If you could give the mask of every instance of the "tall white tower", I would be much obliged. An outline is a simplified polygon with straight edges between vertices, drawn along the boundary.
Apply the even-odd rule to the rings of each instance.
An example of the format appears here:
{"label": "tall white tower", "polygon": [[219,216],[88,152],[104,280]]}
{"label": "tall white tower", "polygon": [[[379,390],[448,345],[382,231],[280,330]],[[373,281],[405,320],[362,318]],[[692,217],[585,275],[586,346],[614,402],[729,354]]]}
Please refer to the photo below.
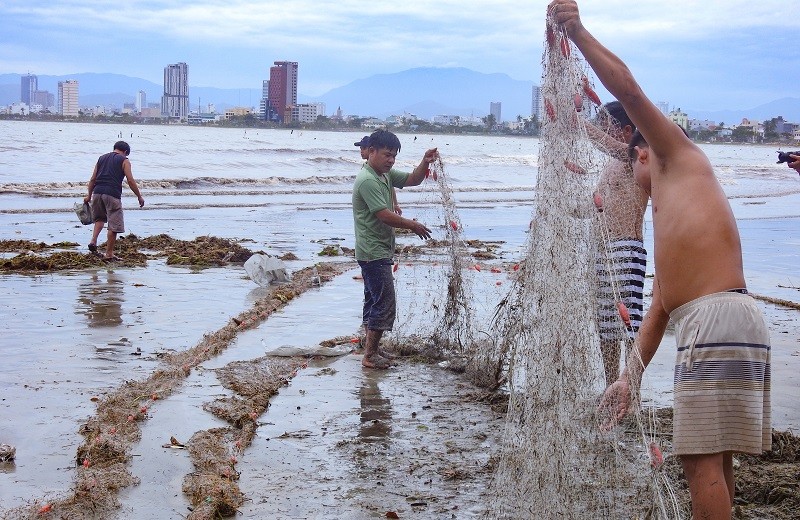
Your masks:
{"label": "tall white tower", "polygon": [[164,68],[164,89],[161,104],[161,112],[163,116],[184,120],[188,117],[189,109],[188,78],[188,67],[186,63],[181,62],[176,64],[171,64]]}
{"label": "tall white tower", "polygon": [[58,83],[58,112],[64,116],[79,117],[79,85],[77,80],[67,80]]}

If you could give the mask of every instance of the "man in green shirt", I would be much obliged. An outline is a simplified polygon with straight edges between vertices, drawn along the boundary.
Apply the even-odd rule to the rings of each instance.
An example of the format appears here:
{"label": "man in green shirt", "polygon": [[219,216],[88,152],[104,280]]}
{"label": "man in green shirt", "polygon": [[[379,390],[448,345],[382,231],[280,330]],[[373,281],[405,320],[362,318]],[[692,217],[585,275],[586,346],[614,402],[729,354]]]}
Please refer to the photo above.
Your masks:
{"label": "man in green shirt", "polygon": [[429,165],[439,155],[435,148],[426,151],[420,163],[410,175],[392,168],[401,146],[397,135],[385,130],[377,130],[369,137],[369,154],[366,162],[357,176],[352,197],[356,245],[355,251],[356,259],[361,267],[364,287],[363,321],[366,331],[366,343],[362,365],[369,368],[389,368],[391,361],[378,353],[379,342],[384,332],[392,329],[396,313],[396,302],[392,270],[395,245],[395,228],[409,229],[422,239],[430,239],[430,229],[417,221],[405,218],[393,211],[392,187],[417,186],[425,179]]}

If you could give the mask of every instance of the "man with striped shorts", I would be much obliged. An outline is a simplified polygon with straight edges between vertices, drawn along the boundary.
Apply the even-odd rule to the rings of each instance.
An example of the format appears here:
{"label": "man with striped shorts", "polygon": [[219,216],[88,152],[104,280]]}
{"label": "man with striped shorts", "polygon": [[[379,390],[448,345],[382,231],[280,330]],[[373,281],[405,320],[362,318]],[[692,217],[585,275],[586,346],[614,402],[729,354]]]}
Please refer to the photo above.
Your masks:
{"label": "man with striped shorts", "polygon": [[604,426],[609,427],[626,415],[633,395],[638,395],[642,373],[659,347],[669,321],[674,324],[677,347],[674,375],[673,449],[681,462],[691,495],[693,519],[730,520],[735,492],[733,453],[759,454],[771,448],[771,350],[768,331],[759,307],[747,293],[743,267],[741,242],[733,211],[705,153],[687,137],[683,129],[670,120],[648,99],[626,65],[583,27],[575,0],[552,0],[547,12],[563,27],[608,91],[620,100],[637,128],[629,145],[635,181],[650,195],[653,219],[655,274],[652,300],[635,341],[635,348],[619,378],[605,392],[600,407],[611,415]]}
{"label": "man with striped shorts", "polygon": [[[601,253],[597,258],[598,292],[598,323],[605,374],[607,385],[613,383],[619,375],[621,354],[620,342],[633,340],[642,320],[643,306],[642,300],[647,254],[643,242],[643,220],[649,197],[634,181],[630,162],[627,158],[627,146],[635,130],[635,126],[619,102],[613,101],[604,105],[608,120],[603,122],[605,127],[600,136],[594,135],[592,140],[611,157],[599,179],[596,193],[601,203],[600,223]],[[626,307],[630,317],[630,323],[623,323],[618,307],[621,301]]]}

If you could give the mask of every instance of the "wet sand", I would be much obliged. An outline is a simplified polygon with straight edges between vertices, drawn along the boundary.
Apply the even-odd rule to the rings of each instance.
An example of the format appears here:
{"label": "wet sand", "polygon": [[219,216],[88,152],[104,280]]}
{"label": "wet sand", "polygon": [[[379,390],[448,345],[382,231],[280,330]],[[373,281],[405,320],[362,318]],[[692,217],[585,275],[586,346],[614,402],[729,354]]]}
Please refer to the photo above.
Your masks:
{"label": "wet sand", "polygon": [[[486,506],[485,492],[491,473],[488,464],[502,433],[502,414],[486,403],[472,402],[477,391],[457,376],[434,366],[407,361],[386,372],[362,370],[357,354],[313,361],[272,399],[270,408],[259,418],[254,442],[238,456],[239,485],[246,498],[239,510],[247,518],[381,518],[388,512],[432,518],[470,517]],[[4,275],[6,323],[0,441],[17,446],[16,463],[0,465],[0,511],[31,503],[43,504],[67,493],[76,472],[76,449],[83,440],[78,428],[95,412],[96,400],[115,390],[122,381],[144,379],[160,366],[162,354],[188,349],[269,294],[269,289],[256,288],[238,265],[194,271],[152,260],[145,268],[117,268],[34,275]],[[233,362],[260,358],[267,348],[285,345],[309,346],[332,337],[352,335],[357,322],[362,288],[354,269],[308,291],[252,329],[242,331],[224,352],[198,365],[172,395],[152,403],[141,425],[141,439],[133,445],[130,471],[141,483],[123,490],[119,497],[122,507],[114,518],[181,518],[193,507],[180,488],[192,465],[186,451],[162,447],[172,436],[184,443],[196,432],[225,426],[225,422],[202,409],[205,402],[232,394],[218,380],[216,370]],[[798,311],[763,303],[773,340],[774,428],[799,429],[800,361]],[[648,372],[649,397],[659,405],[669,405],[674,338],[668,336]],[[397,283],[409,283],[401,269]]]}

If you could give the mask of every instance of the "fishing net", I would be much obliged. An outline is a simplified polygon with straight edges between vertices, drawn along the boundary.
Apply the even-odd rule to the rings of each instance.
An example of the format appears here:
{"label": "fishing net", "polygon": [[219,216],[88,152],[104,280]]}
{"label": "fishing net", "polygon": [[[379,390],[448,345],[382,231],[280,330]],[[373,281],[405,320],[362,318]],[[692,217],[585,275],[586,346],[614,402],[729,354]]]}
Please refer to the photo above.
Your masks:
{"label": "fishing net", "polygon": [[[523,267],[507,298],[498,306],[495,328],[500,350],[508,353],[508,383],[510,394],[505,437],[493,485],[498,498],[490,518],[679,518],[681,513],[664,469],[657,422],[650,410],[633,410],[623,427],[607,433],[601,431],[602,416],[597,405],[606,383],[600,345],[600,327],[617,329],[627,352],[632,345],[630,311],[623,302],[625,263],[619,262],[610,243],[612,236],[602,194],[597,191],[599,177],[608,168],[619,168],[621,147],[612,145],[619,138],[592,87],[588,71],[567,38],[548,24],[543,63],[542,93],[545,111],[540,146],[535,208]],[[602,316],[601,299],[612,297],[616,312]],[[644,208],[631,206],[626,220],[637,221]]]}
{"label": "fishing net", "polygon": [[[398,342],[411,342],[447,360],[448,367],[465,372],[479,386],[509,390],[506,429],[493,483],[495,501],[489,507],[487,518],[680,518],[685,515],[685,500],[677,500],[662,452],[669,450],[669,439],[653,407],[642,407],[637,394],[634,408],[622,426],[605,433],[600,427],[605,418],[597,405],[605,388],[619,373],[621,357],[632,352],[634,333],[641,319],[646,253],[641,245],[643,216],[648,201],[633,181],[621,124],[598,99],[587,67],[565,35],[549,26],[543,59],[542,95],[544,110],[532,220],[522,257],[518,262],[481,265],[462,225],[442,160],[433,163],[429,177],[437,189],[426,189],[414,211],[424,222],[444,229],[444,238],[420,256],[414,248],[402,245],[397,265],[398,301],[411,301],[391,336]],[[487,270],[500,276],[496,279],[487,276]],[[638,242],[635,247],[619,242]]]}
{"label": "fishing net", "polygon": [[467,238],[443,161],[441,157],[430,165],[425,190],[421,192],[415,214],[432,227],[439,227],[443,235],[440,240],[428,240],[423,255],[414,247],[402,246],[395,272],[399,302],[412,302],[401,314],[392,336],[397,343],[415,344],[417,348],[399,347],[400,351],[421,350],[429,357],[446,359],[445,365],[452,370],[465,373],[477,386],[496,388],[503,375],[504,356],[496,349],[496,341],[490,329],[491,313],[500,296],[505,273],[499,266],[486,263],[495,258],[492,251],[494,245]]}

